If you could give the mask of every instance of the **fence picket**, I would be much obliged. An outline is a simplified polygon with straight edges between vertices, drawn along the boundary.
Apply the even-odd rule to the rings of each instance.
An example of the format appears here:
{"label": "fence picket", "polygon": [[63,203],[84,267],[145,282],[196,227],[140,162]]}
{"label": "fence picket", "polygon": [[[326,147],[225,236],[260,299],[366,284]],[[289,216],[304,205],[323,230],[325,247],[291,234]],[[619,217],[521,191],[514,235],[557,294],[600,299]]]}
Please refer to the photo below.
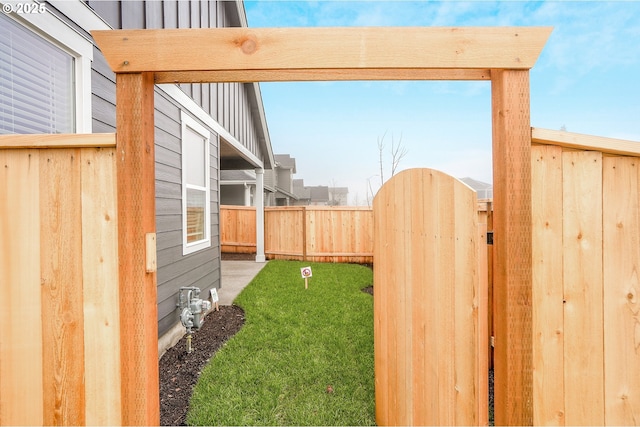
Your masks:
{"label": "fence picket", "polygon": [[604,259],[604,339],[605,421],[606,425],[631,425],[638,424],[640,417],[640,305],[639,301],[640,287],[638,276],[640,269],[640,244],[639,159],[632,157],[605,157],[603,167],[603,193]]}

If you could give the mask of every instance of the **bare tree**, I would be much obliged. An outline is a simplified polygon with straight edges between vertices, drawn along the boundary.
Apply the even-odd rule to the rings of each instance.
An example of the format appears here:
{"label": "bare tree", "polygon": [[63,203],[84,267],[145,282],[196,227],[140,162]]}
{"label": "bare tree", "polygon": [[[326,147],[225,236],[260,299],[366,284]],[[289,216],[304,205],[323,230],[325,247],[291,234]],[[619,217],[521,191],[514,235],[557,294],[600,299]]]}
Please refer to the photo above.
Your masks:
{"label": "bare tree", "polygon": [[383,154],[385,146],[384,143],[384,139],[386,135],[386,130],[385,132],[381,138],[379,137],[377,142],[379,154],[379,160],[380,176],[379,174],[380,180],[380,185],[383,185],[384,181],[384,171]]}
{"label": "bare tree", "polygon": [[399,164],[402,158],[405,157],[408,151],[402,144],[402,132],[400,138],[397,144],[396,144],[392,134],[391,157],[391,176],[394,176],[397,170]]}
{"label": "bare tree", "polygon": [[[408,151],[402,142],[402,134],[397,142],[392,134],[390,152],[390,176],[393,177],[398,170],[401,160],[407,155]],[[384,160],[385,156],[385,150],[386,146],[384,140],[386,136],[386,131],[382,136],[377,139],[379,166],[379,171],[380,187],[385,183],[385,164]],[[372,185],[371,180],[375,175],[367,179],[367,190],[366,197],[367,205],[371,206],[371,202],[377,192]]]}
{"label": "bare tree", "polygon": [[[405,157],[408,152],[407,148],[402,144],[402,134],[397,142],[392,134],[391,148],[390,146],[391,164],[390,171],[392,176],[394,176],[398,169],[401,160]],[[385,145],[384,140],[386,135],[386,131],[382,137],[378,138],[377,144],[379,153],[380,185],[383,185],[385,181],[384,174],[384,155]]]}
{"label": "bare tree", "polygon": [[373,199],[376,193],[373,188],[371,181],[371,180],[375,175],[368,178],[367,179],[367,185],[366,198],[367,206],[371,207]]}

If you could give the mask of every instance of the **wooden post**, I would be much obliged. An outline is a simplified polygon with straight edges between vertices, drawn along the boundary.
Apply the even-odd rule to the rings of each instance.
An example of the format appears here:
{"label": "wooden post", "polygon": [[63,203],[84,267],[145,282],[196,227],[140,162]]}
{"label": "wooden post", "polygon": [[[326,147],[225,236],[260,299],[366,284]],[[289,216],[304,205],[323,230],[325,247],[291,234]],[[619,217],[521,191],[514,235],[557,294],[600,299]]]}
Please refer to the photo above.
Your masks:
{"label": "wooden post", "polygon": [[159,425],[159,392],[156,272],[146,272],[146,233],[155,233],[154,111],[154,85],[152,73],[116,74],[116,114],[117,136],[116,142],[119,264],[122,383],[122,425]]}
{"label": "wooden post", "polygon": [[495,341],[495,425],[533,425],[532,344],[532,247],[531,184],[531,144],[529,78],[529,70],[492,70],[493,167],[494,171],[494,251],[496,263],[494,267]]}
{"label": "wooden post", "polygon": [[301,211],[302,215],[302,260],[305,261],[307,260],[307,213],[306,206],[303,206]]}

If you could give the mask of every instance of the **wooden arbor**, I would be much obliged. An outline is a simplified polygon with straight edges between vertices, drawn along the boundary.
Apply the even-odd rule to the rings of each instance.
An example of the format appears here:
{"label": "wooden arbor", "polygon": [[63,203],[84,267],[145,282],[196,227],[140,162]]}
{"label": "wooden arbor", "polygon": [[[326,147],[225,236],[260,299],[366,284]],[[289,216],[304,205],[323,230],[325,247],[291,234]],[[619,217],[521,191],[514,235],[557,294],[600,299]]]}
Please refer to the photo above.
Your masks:
{"label": "wooden arbor", "polygon": [[[146,269],[147,234],[155,232],[154,177],[154,128],[153,83],[364,80],[492,80],[495,264],[494,279],[496,314],[495,365],[495,416],[497,425],[533,424],[532,350],[531,153],[529,74],[551,32],[549,27],[501,27],[497,28],[296,28],[252,29],[246,28],[94,31],[93,36],[117,77],[118,212],[121,310],[139,305],[139,289],[145,289],[146,306],[155,305],[155,274]],[[155,309],[148,312],[131,309],[133,316],[122,320],[130,323],[131,342],[122,344],[122,361],[128,361],[123,378],[123,403],[124,424],[157,424],[157,374],[155,370],[157,355]]]}

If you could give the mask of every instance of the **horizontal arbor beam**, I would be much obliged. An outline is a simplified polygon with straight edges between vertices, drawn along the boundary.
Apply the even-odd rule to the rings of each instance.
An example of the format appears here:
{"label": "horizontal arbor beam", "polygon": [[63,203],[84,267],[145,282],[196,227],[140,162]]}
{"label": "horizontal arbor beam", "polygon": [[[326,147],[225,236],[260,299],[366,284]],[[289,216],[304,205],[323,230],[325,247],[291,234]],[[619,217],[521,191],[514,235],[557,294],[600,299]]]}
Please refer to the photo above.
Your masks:
{"label": "horizontal arbor beam", "polygon": [[290,81],[295,77],[307,80],[356,80],[364,78],[399,79],[404,74],[416,79],[440,79],[439,73],[421,75],[419,70],[430,69],[482,70],[479,74],[484,75],[487,69],[531,69],[553,28],[549,27],[350,27],[346,28],[238,28],[93,31],[92,34],[113,71],[117,73],[147,72],[160,73],[158,82],[207,81],[220,78],[233,79],[229,74],[197,74],[204,71],[227,72],[240,72],[242,81]]}
{"label": "horizontal arbor beam", "polygon": [[350,80],[369,81],[398,80],[491,80],[490,69],[334,69],[312,70],[286,70],[281,70],[196,71],[160,72],[155,72],[155,84],[170,83],[239,82],[243,83],[254,82],[283,82],[306,81],[345,81]]}

